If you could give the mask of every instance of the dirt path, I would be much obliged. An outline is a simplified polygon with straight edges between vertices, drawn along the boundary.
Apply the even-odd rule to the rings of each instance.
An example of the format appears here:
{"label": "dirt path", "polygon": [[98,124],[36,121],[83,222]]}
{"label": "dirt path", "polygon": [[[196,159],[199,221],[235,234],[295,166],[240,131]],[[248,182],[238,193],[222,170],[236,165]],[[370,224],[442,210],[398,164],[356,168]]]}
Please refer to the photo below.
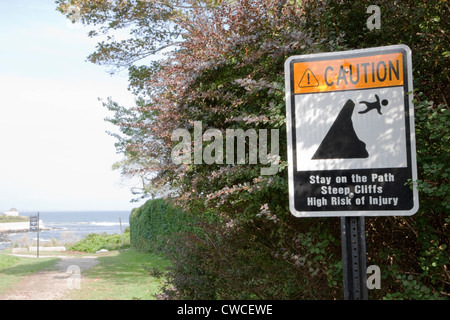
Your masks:
{"label": "dirt path", "polygon": [[61,260],[56,264],[57,270],[49,271],[43,271],[30,275],[26,277],[12,289],[5,293],[0,295],[0,300],[64,300],[67,294],[83,282],[83,276],[78,277],[79,274],[88,269],[93,267],[98,264],[97,257],[93,256],[80,257],[60,256]]}

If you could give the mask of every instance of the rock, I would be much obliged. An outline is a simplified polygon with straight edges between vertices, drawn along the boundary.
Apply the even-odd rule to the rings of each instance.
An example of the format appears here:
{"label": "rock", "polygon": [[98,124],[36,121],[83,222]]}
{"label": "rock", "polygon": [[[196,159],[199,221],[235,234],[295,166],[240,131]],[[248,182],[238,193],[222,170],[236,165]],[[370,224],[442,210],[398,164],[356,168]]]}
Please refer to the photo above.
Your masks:
{"label": "rock", "polygon": [[339,159],[362,158],[366,158],[369,156],[366,148],[366,144],[358,138],[354,129],[352,119],[351,120],[355,105],[353,101],[349,99],[345,104],[317,150],[312,159],[314,160],[321,159]]}

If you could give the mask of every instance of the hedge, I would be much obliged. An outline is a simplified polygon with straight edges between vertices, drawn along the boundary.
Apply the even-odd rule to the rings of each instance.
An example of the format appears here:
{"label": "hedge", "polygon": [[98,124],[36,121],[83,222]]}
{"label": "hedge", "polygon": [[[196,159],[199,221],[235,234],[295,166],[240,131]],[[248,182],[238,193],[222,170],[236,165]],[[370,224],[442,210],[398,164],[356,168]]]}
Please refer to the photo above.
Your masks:
{"label": "hedge", "polygon": [[169,244],[171,237],[186,231],[194,232],[195,226],[195,222],[188,214],[172,205],[169,200],[157,199],[148,200],[148,201],[140,207],[133,210],[130,216],[130,243],[132,248],[137,250],[163,254],[169,250]]}

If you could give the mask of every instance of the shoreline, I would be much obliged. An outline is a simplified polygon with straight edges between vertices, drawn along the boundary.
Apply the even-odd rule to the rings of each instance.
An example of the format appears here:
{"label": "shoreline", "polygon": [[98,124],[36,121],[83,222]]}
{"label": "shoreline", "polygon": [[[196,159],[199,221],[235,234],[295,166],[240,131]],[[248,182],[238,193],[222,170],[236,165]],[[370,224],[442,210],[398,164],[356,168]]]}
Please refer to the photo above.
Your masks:
{"label": "shoreline", "polygon": [[[29,227],[28,229],[12,229],[0,230],[0,244],[3,243],[8,243],[11,241],[8,236],[10,235],[26,233],[33,232],[38,232],[36,231],[30,231]],[[51,228],[43,227],[44,228],[39,228],[39,232],[43,231],[47,231],[52,230]]]}
{"label": "shoreline", "polygon": [[[104,233],[109,234],[121,234],[120,223],[124,231],[129,225],[128,216],[127,212],[118,211],[115,213],[105,210],[106,211],[78,212],[79,211],[69,212],[41,213],[39,221],[39,236],[41,245],[61,245],[72,244],[82,240],[89,234],[100,234]],[[24,247],[36,245],[37,235],[37,231],[31,231],[29,221],[5,222],[0,223],[0,252],[12,247]]]}
{"label": "shoreline", "polygon": [[[0,230],[0,236],[3,234],[8,234],[21,233],[36,232],[38,231],[32,231],[29,229],[11,229],[7,230]],[[39,232],[51,230],[55,230],[54,229],[46,227],[42,227],[44,228],[39,228]]]}
{"label": "shoreline", "polygon": [[[5,232],[20,232],[18,231],[24,232],[31,231],[31,221],[12,221],[10,222],[0,222],[0,233]],[[47,228],[44,224],[42,219],[39,219],[38,225],[40,230],[48,229]]]}
{"label": "shoreline", "polygon": [[[0,233],[0,252],[4,250],[12,247],[12,241],[9,237],[9,235],[22,234],[31,233],[29,232],[37,233],[37,231],[31,231],[28,229],[12,229],[8,230],[1,230]],[[39,231],[45,231],[52,230],[51,228],[40,228]],[[48,240],[42,240],[41,241],[45,242]]]}

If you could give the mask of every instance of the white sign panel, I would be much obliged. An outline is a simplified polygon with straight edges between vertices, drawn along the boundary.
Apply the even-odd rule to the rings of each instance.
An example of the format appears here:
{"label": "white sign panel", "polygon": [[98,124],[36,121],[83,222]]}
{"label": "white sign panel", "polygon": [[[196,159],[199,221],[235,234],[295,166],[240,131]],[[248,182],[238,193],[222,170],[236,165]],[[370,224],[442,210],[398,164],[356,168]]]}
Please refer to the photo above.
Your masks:
{"label": "white sign panel", "polygon": [[411,62],[411,51],[406,45],[289,57],[285,64],[287,115],[290,211],[297,217],[339,216],[413,215],[418,209],[417,189],[404,184],[417,179],[413,107],[410,93],[412,89]]}

